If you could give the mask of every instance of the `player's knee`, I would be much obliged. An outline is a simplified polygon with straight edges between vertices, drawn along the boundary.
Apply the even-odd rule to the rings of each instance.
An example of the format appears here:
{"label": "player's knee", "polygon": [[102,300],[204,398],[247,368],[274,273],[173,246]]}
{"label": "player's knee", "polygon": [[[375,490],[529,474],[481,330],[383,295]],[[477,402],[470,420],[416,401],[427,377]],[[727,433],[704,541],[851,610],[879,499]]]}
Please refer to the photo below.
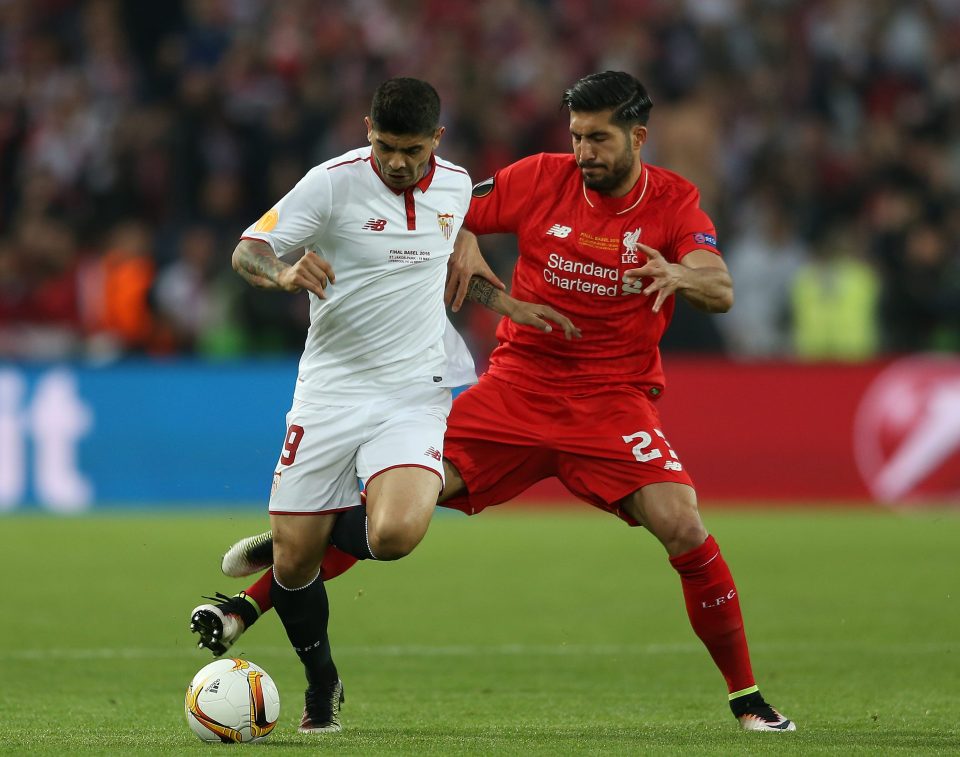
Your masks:
{"label": "player's knee", "polygon": [[681,554],[701,546],[707,538],[708,534],[705,527],[698,517],[695,522],[684,523],[678,528],[674,538],[673,554]]}
{"label": "player's knee", "polygon": [[274,563],[273,568],[276,579],[283,587],[290,589],[297,589],[308,585],[317,575],[319,568],[316,558],[300,551],[279,546],[274,542]]}
{"label": "player's knee", "polygon": [[404,557],[412,552],[421,541],[425,533],[425,527],[421,527],[419,523],[407,522],[397,522],[384,525],[370,531],[369,536],[371,550],[378,560],[395,560]]}
{"label": "player's knee", "polygon": [[701,518],[695,502],[677,501],[665,507],[658,508],[649,514],[643,523],[660,541],[671,556],[677,555],[699,547],[706,539],[708,534]]}
{"label": "player's knee", "polygon": [[660,528],[656,535],[672,557],[699,547],[706,539],[708,534],[698,513],[684,513]]}

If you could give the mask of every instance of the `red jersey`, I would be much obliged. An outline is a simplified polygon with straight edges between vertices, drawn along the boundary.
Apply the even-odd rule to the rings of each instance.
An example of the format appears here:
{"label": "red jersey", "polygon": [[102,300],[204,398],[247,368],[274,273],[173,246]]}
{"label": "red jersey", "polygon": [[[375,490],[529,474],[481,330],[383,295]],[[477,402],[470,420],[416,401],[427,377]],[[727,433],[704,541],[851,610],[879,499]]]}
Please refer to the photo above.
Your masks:
{"label": "red jersey", "polygon": [[573,154],[539,154],[519,161],[497,172],[493,178],[476,186],[465,225],[476,234],[513,233],[518,237],[519,255],[512,278],[511,294],[518,299],[547,304],[570,318],[582,330],[582,339],[567,341],[559,327],[549,334],[502,319],[497,330],[499,345],[491,355],[489,374],[534,391],[576,393],[614,384],[639,386],[654,400],[663,391],[664,381],[658,345],[673,313],[674,297],[668,298],[658,314],[652,311],[653,297],[641,294],[649,280],[628,285],[622,281],[623,271],[642,266],[647,259],[638,242],[658,249],[668,262],[678,263],[685,254],[701,248],[718,254],[714,224],[699,206],[699,191],[687,180],[662,168],[644,164],[638,182],[628,195],[616,199],[586,188]]}

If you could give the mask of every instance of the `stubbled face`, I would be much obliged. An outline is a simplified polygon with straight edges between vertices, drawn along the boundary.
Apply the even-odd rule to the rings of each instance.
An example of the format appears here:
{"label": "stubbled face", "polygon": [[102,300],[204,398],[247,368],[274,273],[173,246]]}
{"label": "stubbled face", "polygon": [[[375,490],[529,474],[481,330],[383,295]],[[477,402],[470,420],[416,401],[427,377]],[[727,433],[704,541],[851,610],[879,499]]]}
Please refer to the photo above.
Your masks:
{"label": "stubbled face", "polygon": [[619,126],[611,122],[612,111],[586,112],[570,111],[570,130],[574,154],[581,171],[585,185],[589,188],[602,193],[618,196],[625,194],[632,188],[640,173],[640,149],[646,138],[647,128],[638,125],[626,132]]}
{"label": "stubbled face", "polygon": [[433,152],[438,146],[444,130],[441,126],[431,135],[397,135],[377,130],[368,118],[366,118],[368,137],[377,166],[384,181],[392,189],[401,190],[411,187],[423,177]]}

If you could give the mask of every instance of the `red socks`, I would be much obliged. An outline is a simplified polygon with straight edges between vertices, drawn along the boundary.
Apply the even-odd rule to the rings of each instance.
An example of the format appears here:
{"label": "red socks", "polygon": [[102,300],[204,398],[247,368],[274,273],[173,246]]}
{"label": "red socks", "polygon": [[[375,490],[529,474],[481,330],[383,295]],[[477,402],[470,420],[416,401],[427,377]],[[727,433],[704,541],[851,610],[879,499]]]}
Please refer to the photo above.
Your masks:
{"label": "red socks", "polygon": [[[356,563],[357,559],[345,553],[330,545],[327,549],[321,568],[320,576],[323,581],[328,581],[343,573]],[[248,598],[254,600],[261,614],[270,610],[273,606],[271,598],[272,568],[270,568],[257,579],[245,592]]]}
{"label": "red socks", "polygon": [[271,609],[273,605],[270,595],[272,582],[272,567],[270,567],[250,586],[245,591],[247,598],[254,600],[261,615]]}
{"label": "red socks", "polygon": [[731,574],[713,537],[709,536],[701,546],[680,555],[670,558],[670,562],[680,575],[688,615],[694,631],[705,645],[725,679],[730,693],[742,691],[755,685],[747,645],[737,591]]}
{"label": "red socks", "polygon": [[340,550],[331,544],[327,548],[321,567],[321,577],[324,581],[328,581],[340,575],[353,566],[358,560],[357,558]]}

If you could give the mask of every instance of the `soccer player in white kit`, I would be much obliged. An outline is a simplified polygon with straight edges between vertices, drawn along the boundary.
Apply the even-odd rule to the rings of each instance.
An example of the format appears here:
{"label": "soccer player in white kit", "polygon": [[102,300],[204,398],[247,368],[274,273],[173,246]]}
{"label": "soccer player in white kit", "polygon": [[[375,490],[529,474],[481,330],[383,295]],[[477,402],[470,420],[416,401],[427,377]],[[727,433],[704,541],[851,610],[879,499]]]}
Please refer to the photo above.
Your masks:
{"label": "soccer player in white kit", "polygon": [[[471,181],[464,170],[433,155],[444,130],[439,125],[439,97],[429,84],[413,79],[393,79],[377,88],[366,124],[371,147],[352,151],[313,168],[282,200],[245,232],[233,255],[233,267],[251,284],[290,291],[309,290],[311,322],[299,368],[284,444],[274,474],[269,506],[275,553],[272,598],[290,639],[305,667],[309,686],[300,731],[338,731],[343,690],[327,640],[328,601],[318,570],[338,512],[361,504],[356,478],[364,480],[371,521],[376,511],[384,523],[370,551],[386,556],[405,539],[404,520],[429,518],[442,485],[443,432],[451,401],[449,388],[465,382],[466,375],[451,375],[443,338],[447,321],[442,298],[448,258],[470,202]],[[287,265],[278,258],[302,247],[307,251],[294,265]]]}
{"label": "soccer player in white kit", "polygon": [[[252,285],[292,292],[309,291],[311,321],[300,363],[282,451],[275,469],[269,504],[274,560],[271,598],[309,680],[300,731],[307,733],[339,731],[343,687],[332,659],[327,632],[329,605],[319,569],[339,512],[361,505],[357,478],[365,484],[367,510],[366,547],[372,557],[391,560],[409,553],[423,537],[443,483],[443,440],[453,387],[476,381],[471,357],[446,318],[443,298],[448,259],[471,200],[472,184],[465,170],[434,156],[444,130],[439,124],[440,100],[433,87],[420,80],[397,77],[378,87],[366,123],[370,145],[317,165],[272,209],[245,232],[233,255],[233,268]],[[497,310],[522,323],[547,330],[544,308],[506,298],[520,311]],[[302,248],[305,254],[291,266],[279,258]],[[568,330],[570,322],[552,311],[545,314]]]}

